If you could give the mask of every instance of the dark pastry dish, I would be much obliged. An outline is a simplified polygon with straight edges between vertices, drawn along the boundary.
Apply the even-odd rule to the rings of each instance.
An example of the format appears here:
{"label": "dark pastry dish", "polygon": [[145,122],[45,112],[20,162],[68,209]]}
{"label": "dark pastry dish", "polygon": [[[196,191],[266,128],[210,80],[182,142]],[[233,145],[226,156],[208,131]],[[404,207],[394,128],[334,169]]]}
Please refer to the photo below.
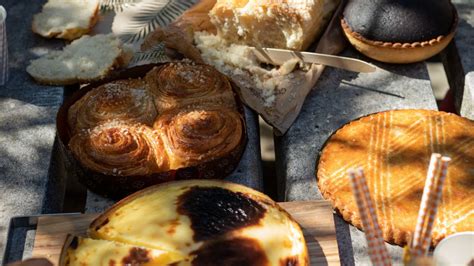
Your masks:
{"label": "dark pastry dish", "polygon": [[394,63],[408,63],[421,61],[438,53],[446,47],[453,37],[457,23],[457,12],[449,0],[356,0],[352,0],[346,5],[341,22],[345,35],[356,49],[367,56],[383,62]]}

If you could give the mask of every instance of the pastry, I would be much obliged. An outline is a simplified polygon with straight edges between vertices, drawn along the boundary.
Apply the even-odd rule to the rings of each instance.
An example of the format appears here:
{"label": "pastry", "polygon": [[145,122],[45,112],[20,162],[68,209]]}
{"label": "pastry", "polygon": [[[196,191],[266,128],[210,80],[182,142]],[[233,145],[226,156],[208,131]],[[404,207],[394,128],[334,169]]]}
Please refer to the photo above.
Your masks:
{"label": "pastry", "polygon": [[217,180],[190,180],[167,183],[151,187],[134,194],[119,202],[91,223],[88,234],[95,239],[100,239],[165,251],[180,255],[183,259],[176,265],[227,265],[231,266],[244,265],[309,265],[309,258],[303,234],[299,226],[288,213],[267,196],[244,186]]}
{"label": "pastry", "polygon": [[369,189],[375,205],[377,218],[386,241],[404,246],[413,237],[431,153],[439,153],[452,159],[450,164],[432,234],[432,242],[433,246],[445,237],[457,232],[474,231],[474,122],[456,115],[442,112],[425,110],[398,110],[373,114],[352,122],[338,130],[327,142],[320,157],[317,173],[318,185],[324,197],[332,202],[333,206],[346,220],[361,229],[361,222],[350,185],[347,170],[361,166],[366,174]]}
{"label": "pastry", "polygon": [[68,45],[61,51],[53,51],[37,59],[31,61],[26,71],[39,83],[53,85],[67,85],[81,83],[87,83],[99,80],[110,74],[113,69],[119,68],[127,65],[132,56],[131,52],[127,47],[123,46],[120,40],[111,34],[105,35],[100,34],[93,36],[84,36]]}
{"label": "pastry", "polygon": [[32,27],[32,31],[44,37],[51,38],[59,38],[69,40],[74,40],[89,32],[96,23],[99,16],[99,0],[48,0],[42,9],[41,13],[37,14],[33,17]]}
{"label": "pastry", "polygon": [[57,126],[60,143],[68,163],[67,167],[76,173],[80,182],[96,193],[113,198],[119,198],[146,187],[171,180],[197,178],[225,178],[237,166],[246,144],[246,130],[242,104],[235,99],[234,86],[225,76],[209,66],[184,61],[173,63],[144,65],[128,69],[100,82],[89,85],[74,93],[60,108],[57,118]]}
{"label": "pastry", "polygon": [[121,265],[141,265],[145,266],[160,265],[168,265],[179,261],[180,257],[169,252],[132,245],[105,240],[74,236],[69,235],[66,240],[59,263],[62,266],[98,266]]}
{"label": "pastry", "polygon": [[74,132],[90,129],[106,121],[117,119],[131,123],[139,123],[148,125],[152,125],[157,115],[157,112],[152,99],[148,93],[145,81],[140,79],[130,79],[128,80],[120,80],[111,82],[100,86],[89,92],[71,106],[68,112],[68,121],[70,129]]}
{"label": "pastry", "polygon": [[384,62],[393,63],[410,63],[424,60],[442,51],[453,38],[457,24],[457,15],[456,10],[449,0],[432,1],[428,0],[354,0],[349,2],[345,8],[341,24],[346,36],[355,48],[368,57]]}
{"label": "pastry", "polygon": [[210,19],[217,29],[217,34],[229,43],[238,43],[252,46],[278,48],[296,50],[302,50],[307,49],[321,31],[324,19],[324,1],[320,0],[298,1],[300,0],[286,0],[278,2],[267,0],[241,0],[237,1],[217,0],[216,4],[209,13]]}
{"label": "pastry", "polygon": [[154,124],[154,128],[159,132],[164,143],[164,147],[170,158],[170,168],[175,169],[192,166],[221,157],[236,149],[241,141],[241,137],[243,134],[243,124],[241,116],[236,110],[221,108],[192,108],[190,109],[179,109],[166,112],[161,115]]}
{"label": "pastry", "polygon": [[150,92],[154,97],[156,106],[159,113],[165,112],[165,111],[190,105],[204,104],[202,103],[231,107],[235,106],[235,99],[233,94],[231,85],[227,77],[223,75],[211,66],[203,64],[196,64],[189,62],[182,63],[176,62],[154,69],[147,74],[145,79],[149,85]]}
{"label": "pastry", "polygon": [[117,176],[132,176],[149,175],[156,172],[163,172],[169,169],[168,157],[163,146],[163,144],[158,132],[149,127],[139,124],[131,124],[124,122],[112,120],[91,129],[83,130],[72,137],[69,143],[69,147],[76,159],[80,161],[82,166],[89,169],[103,174]]}

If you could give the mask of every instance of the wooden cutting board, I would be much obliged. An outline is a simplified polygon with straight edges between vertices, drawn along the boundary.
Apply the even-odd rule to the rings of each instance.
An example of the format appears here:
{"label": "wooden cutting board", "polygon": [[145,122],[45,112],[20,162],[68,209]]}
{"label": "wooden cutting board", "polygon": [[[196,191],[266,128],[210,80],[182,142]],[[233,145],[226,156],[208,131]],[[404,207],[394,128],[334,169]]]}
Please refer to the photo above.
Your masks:
{"label": "wooden cutting board", "polygon": [[[308,250],[310,255],[311,265],[340,265],[339,255],[332,209],[330,203],[326,201],[303,201],[301,202],[289,202],[279,203],[284,209],[292,215],[302,228],[307,244]],[[98,214],[79,214],[75,215],[53,216],[39,216],[33,251],[33,257],[44,257],[48,259],[56,265],[58,265],[59,256],[67,234],[81,235],[85,237],[88,226]]]}

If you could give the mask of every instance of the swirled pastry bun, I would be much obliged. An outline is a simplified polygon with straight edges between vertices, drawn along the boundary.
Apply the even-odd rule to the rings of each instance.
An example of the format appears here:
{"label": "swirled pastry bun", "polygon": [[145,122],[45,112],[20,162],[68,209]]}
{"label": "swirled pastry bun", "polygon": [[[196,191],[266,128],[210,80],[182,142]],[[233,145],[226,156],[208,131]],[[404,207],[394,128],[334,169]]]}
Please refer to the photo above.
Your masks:
{"label": "swirled pastry bun", "polygon": [[132,176],[149,175],[153,173],[165,171],[169,169],[169,165],[167,155],[164,150],[162,141],[158,133],[151,128],[140,124],[131,124],[120,121],[111,121],[103,124],[92,129],[82,131],[72,137],[69,143],[69,147],[77,159],[81,162],[82,166],[102,174],[118,176]]}
{"label": "swirled pastry bun", "polygon": [[126,121],[133,124],[138,123],[152,125],[157,115],[157,112],[152,99],[146,89],[147,85],[142,79],[131,79],[127,80],[120,80],[107,83],[100,86],[90,91],[74,104],[71,107],[68,112],[68,123],[71,131],[78,132],[81,130],[93,128],[104,122],[112,120],[117,120]]}
{"label": "swirled pastry bun", "polygon": [[196,105],[203,104],[228,107],[235,107],[235,99],[229,79],[218,71],[212,66],[204,64],[195,64],[190,61],[171,63],[152,70],[146,75],[146,79],[150,93],[153,95],[158,112],[161,113],[171,109],[180,108],[190,105]]}
{"label": "swirled pastry bun", "polygon": [[[253,46],[279,48],[297,50],[304,50],[312,43],[317,35],[321,32],[325,13],[324,8],[324,1],[320,0],[310,0],[306,1],[294,0],[273,1],[271,0],[217,0],[216,4],[212,9],[209,14],[212,23],[216,26],[218,35],[226,40],[230,43],[239,43]],[[335,6],[338,1],[333,1]]]}
{"label": "swirled pastry bun", "polygon": [[426,0],[352,0],[346,5],[341,22],[342,27],[347,38],[355,48],[365,55],[379,61],[390,63],[410,63],[424,60],[442,51],[453,38],[457,24],[457,12],[449,0],[440,0],[436,1]]}
{"label": "swirled pastry bun", "polygon": [[172,110],[162,114],[154,124],[154,128],[160,133],[170,160],[170,168],[175,169],[192,166],[218,158],[230,153],[232,150],[236,149],[241,141],[241,137],[244,131],[242,118],[236,110],[227,108],[194,108],[192,109],[180,109]]}
{"label": "swirled pastry bun", "polygon": [[170,182],[143,190],[126,198],[101,215],[90,225],[89,233],[92,238],[101,239],[170,252],[174,254],[180,254],[183,259],[174,265],[214,266],[221,265],[237,266],[244,265],[254,266],[309,265],[308,252],[303,234],[299,226],[290,215],[266,195],[244,186],[217,180],[189,180],[185,181]]}

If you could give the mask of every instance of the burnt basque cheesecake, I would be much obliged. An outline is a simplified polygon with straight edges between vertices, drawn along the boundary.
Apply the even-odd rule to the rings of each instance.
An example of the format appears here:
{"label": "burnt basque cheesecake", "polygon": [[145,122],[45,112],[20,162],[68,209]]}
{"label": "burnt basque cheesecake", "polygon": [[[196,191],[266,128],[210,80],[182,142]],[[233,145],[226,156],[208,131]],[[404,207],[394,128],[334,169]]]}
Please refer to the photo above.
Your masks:
{"label": "burnt basque cheesecake", "polygon": [[304,237],[300,227],[290,215],[266,195],[244,186],[217,180],[190,180],[171,182],[147,188],[132,195],[119,202],[97,218],[89,227],[88,238],[70,237],[64,245],[59,265],[147,265],[242,266],[289,266],[293,265],[304,266],[309,265],[308,253]]}
{"label": "burnt basque cheesecake", "polygon": [[363,54],[379,61],[390,63],[410,63],[424,60],[442,51],[453,38],[457,22],[457,12],[449,0],[352,0],[346,5],[341,22],[344,33],[353,46]]}

